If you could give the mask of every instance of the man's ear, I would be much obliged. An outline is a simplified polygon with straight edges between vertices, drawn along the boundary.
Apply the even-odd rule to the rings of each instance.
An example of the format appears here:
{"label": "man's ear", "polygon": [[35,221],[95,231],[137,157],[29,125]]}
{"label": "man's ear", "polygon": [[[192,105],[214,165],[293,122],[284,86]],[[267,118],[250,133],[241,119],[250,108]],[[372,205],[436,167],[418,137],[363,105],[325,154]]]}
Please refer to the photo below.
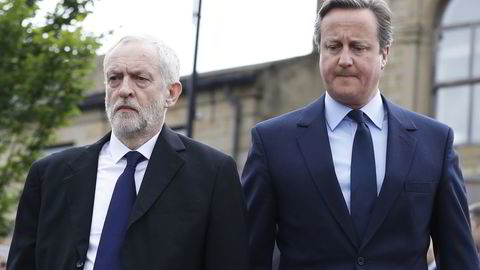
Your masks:
{"label": "man's ear", "polygon": [[175,82],[171,84],[168,90],[168,95],[166,99],[165,106],[167,108],[171,107],[175,105],[178,99],[181,94],[182,90],[182,84],[179,82]]}
{"label": "man's ear", "polygon": [[387,63],[390,47],[385,47],[387,48],[382,48],[381,51],[382,58],[381,67],[382,71],[384,69]]}

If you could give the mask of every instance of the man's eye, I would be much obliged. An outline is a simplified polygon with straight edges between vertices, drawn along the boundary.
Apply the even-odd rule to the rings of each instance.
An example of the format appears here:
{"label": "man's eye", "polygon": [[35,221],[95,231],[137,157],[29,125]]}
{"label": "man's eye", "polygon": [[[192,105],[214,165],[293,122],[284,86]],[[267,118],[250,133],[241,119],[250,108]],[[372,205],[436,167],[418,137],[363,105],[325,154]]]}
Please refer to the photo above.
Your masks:
{"label": "man's eye", "polygon": [[330,44],[332,45],[328,45],[325,47],[329,50],[333,50],[334,51],[340,49],[340,46],[337,44]]}
{"label": "man's eye", "polygon": [[116,75],[112,75],[108,77],[108,81],[110,82],[111,81],[116,81],[120,79],[120,76]]}
{"label": "man's eye", "polygon": [[118,87],[116,86],[120,85],[121,81],[122,81],[122,77],[118,75],[112,75],[108,77],[107,78],[107,82],[110,87]]}
{"label": "man's eye", "polygon": [[367,48],[363,46],[356,46],[352,48],[355,50],[354,51],[358,52],[362,52],[366,50]]}
{"label": "man's eye", "polygon": [[132,78],[138,81],[148,81],[150,80],[148,76],[143,74],[136,74],[138,75],[133,75]]}
{"label": "man's eye", "polygon": [[149,77],[142,75],[138,75],[134,77],[135,80],[138,86],[143,87],[149,86],[148,85],[150,81],[151,81]]}

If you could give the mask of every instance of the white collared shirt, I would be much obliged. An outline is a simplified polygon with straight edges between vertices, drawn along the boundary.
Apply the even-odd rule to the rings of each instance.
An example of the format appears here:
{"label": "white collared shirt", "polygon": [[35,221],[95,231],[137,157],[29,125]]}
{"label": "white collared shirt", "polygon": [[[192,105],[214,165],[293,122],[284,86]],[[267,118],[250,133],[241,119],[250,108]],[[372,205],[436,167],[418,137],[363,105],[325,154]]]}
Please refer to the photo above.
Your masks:
{"label": "white collared shirt", "polygon": [[[127,164],[126,158],[123,156],[131,150],[116,138],[112,131],[110,140],[103,145],[99,155],[96,184],[89,243],[84,269],[89,270],[93,269],[99,243],[104,223],[108,210],[109,205],[114,189],[116,182],[124,170]],[[139,190],[149,161],[159,134],[159,132],[148,141],[137,149],[146,159],[137,164],[134,177],[137,194]]]}
{"label": "white collared shirt", "polygon": [[[351,183],[350,179],[351,169],[351,162],[353,143],[354,138],[357,127],[357,123],[346,115],[352,110],[352,109],[336,101],[326,92],[325,101],[325,116],[327,124],[327,128],[332,157],[337,178],[348,209],[350,212],[350,203]],[[385,175],[388,128],[388,119],[379,90],[378,89],[376,94],[370,102],[360,109],[368,116],[367,124],[369,128],[372,138],[374,151],[377,183],[377,194],[379,193],[382,186]]]}

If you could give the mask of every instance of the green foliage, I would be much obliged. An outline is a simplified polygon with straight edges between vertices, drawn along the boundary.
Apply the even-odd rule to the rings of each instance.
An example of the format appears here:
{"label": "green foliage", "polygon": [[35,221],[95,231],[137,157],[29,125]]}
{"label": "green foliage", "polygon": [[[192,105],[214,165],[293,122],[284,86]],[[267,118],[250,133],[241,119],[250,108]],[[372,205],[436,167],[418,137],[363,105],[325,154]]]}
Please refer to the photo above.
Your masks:
{"label": "green foliage", "polygon": [[19,189],[32,162],[39,157],[40,153],[52,140],[53,131],[60,126],[65,124],[67,117],[77,112],[77,105],[82,98],[83,91],[89,88],[90,83],[86,78],[92,70],[95,57],[95,51],[99,46],[99,37],[84,34],[79,24],[88,14],[87,7],[93,4],[93,0],[65,0],[58,4],[54,12],[47,15],[42,26],[34,25],[32,21],[38,8],[33,0],[0,0],[0,198],[0,235],[9,234],[12,225],[11,216],[12,208],[18,200]]}

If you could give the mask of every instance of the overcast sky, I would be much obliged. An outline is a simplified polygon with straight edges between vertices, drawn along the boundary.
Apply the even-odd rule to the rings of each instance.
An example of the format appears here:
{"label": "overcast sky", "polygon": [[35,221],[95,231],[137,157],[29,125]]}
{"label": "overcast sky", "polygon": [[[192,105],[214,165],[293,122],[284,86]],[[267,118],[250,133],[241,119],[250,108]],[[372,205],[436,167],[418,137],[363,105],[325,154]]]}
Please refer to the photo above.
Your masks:
{"label": "overcast sky", "polygon": [[[202,0],[202,12],[197,70],[203,72],[272,61],[307,54],[312,51],[313,26],[314,25],[317,0]],[[93,13],[89,15],[83,25],[85,30],[97,34],[106,33],[113,29],[113,34],[102,41],[104,45],[97,53],[102,54],[120,38],[126,34],[137,33],[145,33],[159,38],[176,50],[181,62],[181,75],[192,73],[193,59],[195,26],[193,22],[193,10],[194,0],[97,0],[93,8]],[[39,2],[41,9],[40,16],[48,11],[52,11],[55,5],[60,0],[43,0]]]}

